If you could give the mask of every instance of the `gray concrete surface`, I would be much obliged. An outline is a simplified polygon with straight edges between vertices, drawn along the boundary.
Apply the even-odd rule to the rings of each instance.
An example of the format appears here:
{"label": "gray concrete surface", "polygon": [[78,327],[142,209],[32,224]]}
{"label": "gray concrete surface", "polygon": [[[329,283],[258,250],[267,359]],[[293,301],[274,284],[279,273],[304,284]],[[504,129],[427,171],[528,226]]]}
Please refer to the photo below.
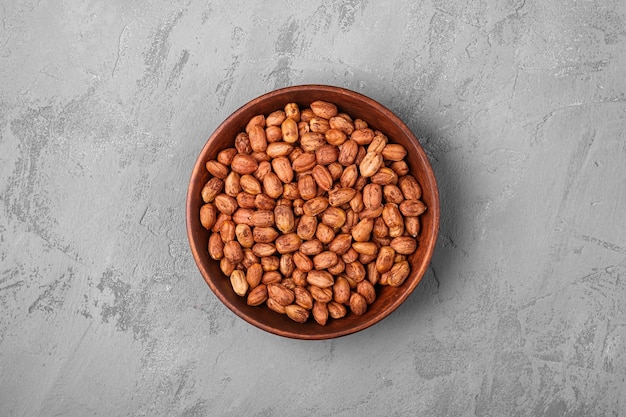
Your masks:
{"label": "gray concrete surface", "polygon": [[[626,195],[626,3],[620,0],[471,0],[299,2],[187,1],[6,1],[0,11],[0,416],[566,416],[626,416]],[[184,223],[185,188],[196,156],[210,134],[226,116],[247,101],[274,88],[303,83],[335,84],[369,95],[395,111],[421,139],[439,179],[442,206],[440,239],[428,273],[408,302],[380,324],[356,334],[332,341],[304,342],[277,337],[248,325],[222,306],[202,280],[189,252]]]}

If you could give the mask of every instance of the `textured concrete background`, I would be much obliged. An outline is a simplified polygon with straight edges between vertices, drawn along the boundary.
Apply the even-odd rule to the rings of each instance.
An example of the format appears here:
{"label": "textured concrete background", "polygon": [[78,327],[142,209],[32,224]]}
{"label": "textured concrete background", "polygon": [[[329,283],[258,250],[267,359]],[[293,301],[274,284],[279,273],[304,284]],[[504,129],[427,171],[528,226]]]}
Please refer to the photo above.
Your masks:
{"label": "textured concrete background", "polygon": [[[626,409],[626,231],[623,223],[626,210],[626,3],[621,0],[469,0],[301,2],[187,1],[4,1],[0,8],[0,416],[362,416],[623,416]],[[359,333],[332,341],[306,342],[277,337],[248,325],[222,306],[203,281],[189,252],[184,221],[185,188],[196,156],[210,134],[226,116],[247,101],[274,88],[303,83],[325,83],[346,87],[373,97],[397,113],[421,139],[439,179],[442,206],[440,238],[429,272],[407,303],[380,324]]]}

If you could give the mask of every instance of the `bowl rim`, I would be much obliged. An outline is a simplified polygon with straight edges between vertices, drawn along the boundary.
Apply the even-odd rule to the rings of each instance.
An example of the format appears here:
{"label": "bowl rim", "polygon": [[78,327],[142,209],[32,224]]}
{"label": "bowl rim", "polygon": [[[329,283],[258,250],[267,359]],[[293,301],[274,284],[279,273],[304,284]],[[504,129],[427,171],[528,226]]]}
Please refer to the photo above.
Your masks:
{"label": "bowl rim", "polygon": [[[289,338],[307,340],[320,340],[336,338],[359,332],[381,321],[395,311],[413,292],[425,274],[430,264],[436,245],[439,232],[440,220],[440,207],[438,186],[431,163],[417,138],[404,122],[394,113],[381,103],[358,92],[342,87],[323,84],[301,84],[281,88],[270,91],[248,101],[223,120],[208,138],[197,155],[188,184],[186,199],[186,225],[188,241],[195,262],[204,280],[218,299],[230,310],[243,320],[260,329],[273,334]],[[273,97],[301,91],[309,91],[310,89],[347,95],[357,98],[368,106],[374,108],[392,121],[414,145],[426,173],[427,184],[420,184],[423,188],[428,187],[433,199],[428,206],[433,215],[431,234],[420,238],[429,242],[421,262],[423,266],[418,274],[398,296],[394,298],[392,304],[386,307],[382,314],[376,315],[360,322],[354,326],[340,330],[321,333],[298,333],[276,328],[254,317],[250,317],[227,299],[210,279],[210,273],[202,263],[197,248],[197,242],[193,232],[196,225],[193,219],[199,214],[193,211],[191,202],[194,195],[192,191],[192,182],[205,168],[206,161],[201,157],[207,152],[213,139],[220,136],[221,131],[232,121],[239,118],[241,114],[257,104]]]}

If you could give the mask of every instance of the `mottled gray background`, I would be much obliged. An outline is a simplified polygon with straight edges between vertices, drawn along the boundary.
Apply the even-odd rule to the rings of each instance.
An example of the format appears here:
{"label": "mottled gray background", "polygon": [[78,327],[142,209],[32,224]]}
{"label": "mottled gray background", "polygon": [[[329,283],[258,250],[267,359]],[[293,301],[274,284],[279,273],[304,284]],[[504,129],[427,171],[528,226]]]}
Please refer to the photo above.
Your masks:
{"label": "mottled gray background", "polygon": [[[3,1],[0,10],[0,416],[409,416],[623,416],[626,409],[626,232],[624,222],[626,207],[626,3],[621,0],[577,0],[277,1]],[[303,83],[324,83],[346,87],[373,97],[397,113],[420,138],[438,176],[442,207],[440,237],[429,273],[405,304],[380,324],[359,333],[331,341],[307,342],[278,337],[254,328],[227,311],[204,283],[189,252],[184,219],[185,193],[192,166],[206,139],[226,116],[251,99],[274,88]]]}

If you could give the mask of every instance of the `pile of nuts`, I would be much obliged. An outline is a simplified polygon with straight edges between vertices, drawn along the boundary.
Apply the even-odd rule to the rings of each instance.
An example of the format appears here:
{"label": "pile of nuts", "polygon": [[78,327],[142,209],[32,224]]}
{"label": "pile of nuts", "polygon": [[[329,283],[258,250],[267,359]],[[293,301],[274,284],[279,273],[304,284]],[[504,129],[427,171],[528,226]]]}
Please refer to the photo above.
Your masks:
{"label": "pile of nuts", "polygon": [[300,323],[306,322],[311,314],[319,325],[326,325],[328,318],[339,319],[349,313],[361,316],[376,299],[376,285],[401,286],[410,273],[407,257],[416,250],[420,224],[419,216],[426,210],[419,183],[410,173],[405,159],[407,151],[401,144],[392,144],[382,132],[371,129],[365,121],[340,112],[333,103],[317,100],[302,110],[294,102],[266,116],[258,115],[250,119],[244,131],[235,136],[234,147],[221,150],[216,159],[206,162],[206,168],[211,176],[202,190],[203,205],[199,213],[202,226],[211,232],[208,245],[209,256],[219,261],[222,272],[229,278],[234,292],[253,306],[263,305]]}

